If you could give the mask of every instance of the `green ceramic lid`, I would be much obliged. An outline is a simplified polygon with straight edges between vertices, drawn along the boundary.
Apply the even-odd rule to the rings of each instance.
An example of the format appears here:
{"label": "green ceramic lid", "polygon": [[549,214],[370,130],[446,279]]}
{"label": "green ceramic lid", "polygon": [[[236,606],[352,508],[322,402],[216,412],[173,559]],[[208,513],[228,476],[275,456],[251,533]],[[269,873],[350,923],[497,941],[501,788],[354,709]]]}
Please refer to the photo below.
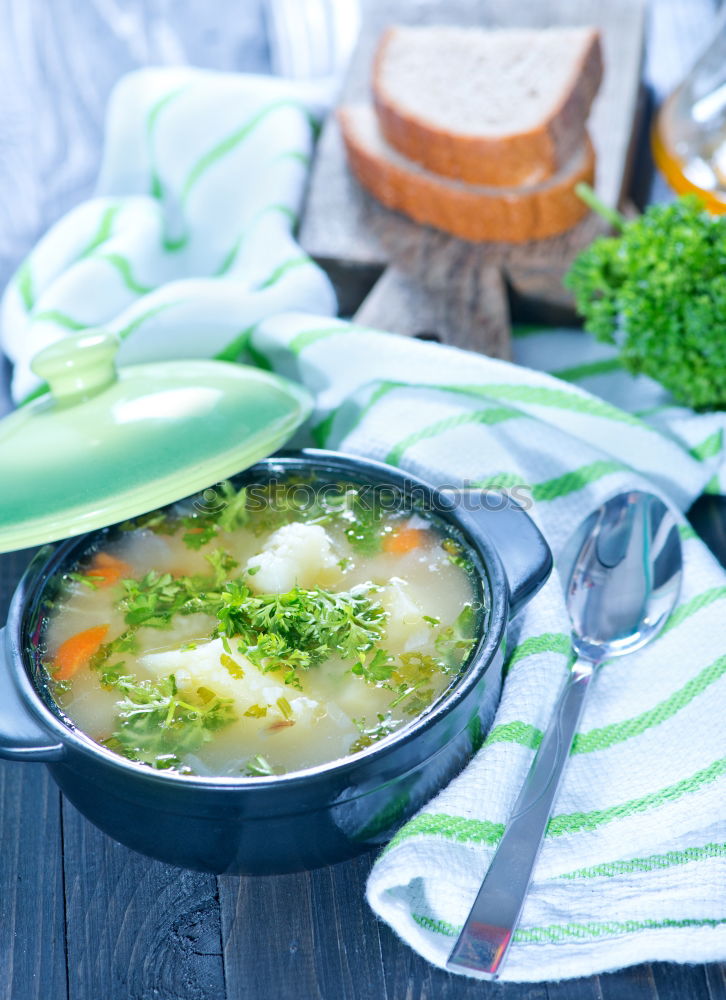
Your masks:
{"label": "green ceramic lid", "polygon": [[188,496],[246,468],[274,452],[286,442],[311,411],[311,396],[298,385],[258,369],[218,361],[192,360],[158,362],[115,369],[116,338],[100,331],[65,338],[42,351],[33,361],[33,371],[48,383],[51,391],[0,421],[0,553],[56,540],[116,523]]}

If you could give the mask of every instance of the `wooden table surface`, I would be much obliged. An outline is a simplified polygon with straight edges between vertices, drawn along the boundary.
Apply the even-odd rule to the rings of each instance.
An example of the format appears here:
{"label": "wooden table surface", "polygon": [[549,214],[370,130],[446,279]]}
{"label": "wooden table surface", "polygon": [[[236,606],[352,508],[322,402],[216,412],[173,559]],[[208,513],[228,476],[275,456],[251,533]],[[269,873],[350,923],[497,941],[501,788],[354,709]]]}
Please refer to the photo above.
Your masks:
{"label": "wooden table surface", "polygon": [[[145,858],[113,842],[88,823],[65,801],[42,765],[0,762],[0,1000],[393,1000],[546,1000],[726,1000],[726,966],[683,966],[660,963],[558,984],[490,985],[446,974],[428,965],[376,920],[364,901],[364,886],[373,856],[308,873],[264,878],[215,877],[172,868]],[[259,0],[174,0],[0,0],[0,136],[0,288],[39,233],[90,190],[97,165],[105,100],[115,78],[137,64],[185,61],[227,69],[264,70],[267,58]],[[653,0],[645,74],[657,97],[675,83],[712,27],[715,0]],[[0,622],[4,621],[9,598],[32,552],[0,556]],[[642,199],[663,196],[662,182],[650,178],[645,144],[637,161],[636,192]],[[713,539],[725,545],[723,506],[701,511]],[[7,408],[7,367],[0,369],[0,413]]]}

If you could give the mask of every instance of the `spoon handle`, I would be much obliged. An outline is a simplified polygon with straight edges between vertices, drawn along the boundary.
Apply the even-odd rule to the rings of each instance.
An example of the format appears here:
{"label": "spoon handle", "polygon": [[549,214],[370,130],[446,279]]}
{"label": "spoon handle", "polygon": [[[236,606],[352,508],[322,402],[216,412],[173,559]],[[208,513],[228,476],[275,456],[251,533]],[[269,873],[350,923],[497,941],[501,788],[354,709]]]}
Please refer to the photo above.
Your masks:
{"label": "spoon handle", "polygon": [[484,979],[496,979],[517,925],[534,867],[548,823],[561,778],[596,664],[580,658],[574,665],[560,694],[554,712],[472,908],[448,960],[448,967]]}

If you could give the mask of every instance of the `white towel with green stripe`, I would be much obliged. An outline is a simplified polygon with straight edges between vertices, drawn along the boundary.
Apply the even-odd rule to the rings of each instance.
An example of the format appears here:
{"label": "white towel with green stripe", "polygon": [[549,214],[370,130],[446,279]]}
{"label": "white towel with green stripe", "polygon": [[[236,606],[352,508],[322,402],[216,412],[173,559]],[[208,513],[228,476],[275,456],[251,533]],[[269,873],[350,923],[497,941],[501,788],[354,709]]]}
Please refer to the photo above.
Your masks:
{"label": "white towel with green stripe", "polygon": [[[680,601],[661,636],[642,651],[606,664],[596,677],[502,979],[528,981],[575,977],[656,959],[695,962],[726,959],[726,574],[681,516],[685,569]],[[669,428],[659,408],[657,425],[601,398],[608,393],[643,409],[664,406],[657,389],[612,368],[581,332],[534,333],[516,340],[518,360],[569,368],[565,382],[531,369],[344,323],[297,314],[266,319],[250,335],[251,358],[308,386],[318,398],[312,433],[315,443],[389,462],[438,485],[526,486],[533,500],[532,513],[556,554],[583,518],[606,498],[623,489],[638,487],[658,492],[682,513],[720,472],[725,415],[699,416],[678,410]],[[400,831],[372,868],[368,888],[369,904],[421,955],[443,967],[500,837],[572,659],[561,581],[556,575],[509,628],[504,693],[490,733],[467,768]],[[598,380],[599,397],[577,386],[576,380]]]}
{"label": "white towel with green stripe", "polygon": [[183,357],[236,357],[245,331],[263,317],[293,308],[334,315],[337,303],[328,279],[301,249],[292,235],[303,195],[317,126],[330,95],[329,86],[258,76],[219,73],[186,67],[144,69],[123,77],[109,101],[105,148],[95,197],[77,206],[53,226],[31,252],[7,286],[0,315],[0,344],[14,365],[12,393],[18,403],[41,388],[29,365],[37,351],[70,333],[101,326],[120,337],[119,364]]}

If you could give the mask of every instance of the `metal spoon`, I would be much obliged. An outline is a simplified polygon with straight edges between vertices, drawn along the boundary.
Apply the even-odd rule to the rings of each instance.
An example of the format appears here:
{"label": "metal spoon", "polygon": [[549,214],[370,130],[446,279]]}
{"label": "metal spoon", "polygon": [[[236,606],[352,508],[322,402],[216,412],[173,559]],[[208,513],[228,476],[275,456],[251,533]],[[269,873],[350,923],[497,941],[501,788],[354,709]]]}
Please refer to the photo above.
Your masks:
{"label": "metal spoon", "polygon": [[614,496],[586,519],[569,544],[559,565],[563,578],[568,580],[566,599],[572,623],[572,644],[578,656],[560,695],[552,717],[473,906],[448,961],[448,967],[487,980],[496,979],[516,927],[592,677],[603,660],[635,651],[657,635],[677,601],[682,573],[682,552],[675,516],[658,497],[638,490]]}

